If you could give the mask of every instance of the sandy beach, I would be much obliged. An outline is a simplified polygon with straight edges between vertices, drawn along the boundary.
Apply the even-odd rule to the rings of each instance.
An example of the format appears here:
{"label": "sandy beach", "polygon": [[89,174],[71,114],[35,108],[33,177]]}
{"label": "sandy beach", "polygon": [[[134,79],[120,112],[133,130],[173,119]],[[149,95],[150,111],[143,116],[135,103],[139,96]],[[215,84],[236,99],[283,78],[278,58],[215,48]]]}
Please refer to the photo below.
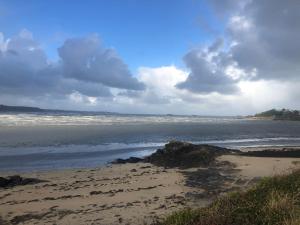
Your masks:
{"label": "sandy beach", "polygon": [[[37,178],[46,181],[37,184],[12,187],[0,190],[0,215],[2,219],[1,224],[55,224],[59,225],[66,224],[98,224],[102,225],[125,224],[139,225],[144,224],[150,224],[157,219],[184,207],[205,206],[218,196],[231,191],[249,187],[264,177],[288,172],[299,166],[300,159],[294,158],[270,158],[224,155],[217,158],[216,163],[208,167],[203,167],[184,169],[167,169],[147,163],[142,163],[114,165],[98,168],[29,173],[19,174],[23,177]],[[14,175],[11,173],[0,173],[0,176]]]}
{"label": "sandy beach", "polygon": [[0,0],[0,225],[300,225],[300,0],[183,0],[179,1],[123,0],[74,0]]}

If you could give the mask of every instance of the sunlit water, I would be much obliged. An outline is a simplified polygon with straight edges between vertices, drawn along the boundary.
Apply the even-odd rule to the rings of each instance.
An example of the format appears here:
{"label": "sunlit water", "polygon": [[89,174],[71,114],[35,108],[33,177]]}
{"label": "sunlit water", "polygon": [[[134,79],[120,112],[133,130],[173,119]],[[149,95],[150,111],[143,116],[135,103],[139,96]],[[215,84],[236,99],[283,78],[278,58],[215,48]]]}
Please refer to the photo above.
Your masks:
{"label": "sunlit water", "polygon": [[157,115],[127,115],[92,113],[55,113],[26,114],[0,114],[0,170],[26,171],[35,170],[48,170],[66,168],[94,167],[103,165],[117,158],[133,156],[144,156],[150,154],[170,140],[179,140],[197,143],[204,143],[233,148],[238,148],[248,146],[300,145],[300,122],[284,121],[252,120],[234,117],[214,117]]}

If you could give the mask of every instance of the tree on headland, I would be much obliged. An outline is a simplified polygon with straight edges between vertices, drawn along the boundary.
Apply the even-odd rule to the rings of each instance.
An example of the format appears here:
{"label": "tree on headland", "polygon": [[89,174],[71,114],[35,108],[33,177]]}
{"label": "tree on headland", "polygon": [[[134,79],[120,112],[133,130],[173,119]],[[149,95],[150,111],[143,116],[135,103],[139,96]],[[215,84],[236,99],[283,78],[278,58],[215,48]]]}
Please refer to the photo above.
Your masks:
{"label": "tree on headland", "polygon": [[300,114],[298,110],[291,110],[283,108],[283,109],[280,110],[272,109],[261,113],[255,114],[255,117],[271,117],[275,120],[300,120]]}

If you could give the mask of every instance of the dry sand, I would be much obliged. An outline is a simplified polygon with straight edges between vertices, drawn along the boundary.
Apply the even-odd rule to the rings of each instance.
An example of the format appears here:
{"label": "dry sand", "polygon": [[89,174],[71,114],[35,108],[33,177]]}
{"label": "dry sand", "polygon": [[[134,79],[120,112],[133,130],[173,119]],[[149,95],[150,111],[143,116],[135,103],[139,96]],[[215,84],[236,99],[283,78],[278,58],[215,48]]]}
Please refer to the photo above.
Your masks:
{"label": "dry sand", "polygon": [[[283,173],[295,168],[300,160],[293,158],[264,158],[237,156],[220,156],[216,165],[209,168],[195,168],[187,170],[171,169],[166,169],[143,163],[119,165],[94,169],[70,170],[51,172],[41,172],[21,175],[25,177],[32,177],[49,181],[33,185],[18,186],[7,189],[0,189],[0,217],[11,224],[68,224],[72,225],[83,224],[98,224],[102,225],[123,224],[137,225],[149,224],[157,218],[184,207],[203,206],[209,203],[213,198],[222,193],[244,187],[256,182],[260,177]],[[7,173],[0,176],[12,175]]]}
{"label": "dry sand", "polygon": [[[9,221],[25,221],[22,224],[101,224],[142,224],[146,221],[152,221],[155,217],[171,210],[183,207],[186,203],[184,199],[184,195],[190,188],[184,186],[184,176],[176,170],[171,169],[166,170],[147,164],[139,164],[114,165],[110,167],[92,169],[63,171],[31,174],[24,174],[23,177],[33,177],[50,181],[34,185],[19,186],[5,190],[0,190],[0,210],[2,218]],[[19,215],[24,217],[15,217]]]}
{"label": "dry sand", "polygon": [[300,158],[281,158],[275,157],[277,158],[267,157],[255,157],[239,156],[225,155],[220,157],[219,156],[219,160],[225,160],[230,162],[236,165],[236,169],[240,171],[236,175],[248,179],[252,179],[258,177],[264,177],[284,174],[290,172],[298,166],[296,165],[300,165]]}

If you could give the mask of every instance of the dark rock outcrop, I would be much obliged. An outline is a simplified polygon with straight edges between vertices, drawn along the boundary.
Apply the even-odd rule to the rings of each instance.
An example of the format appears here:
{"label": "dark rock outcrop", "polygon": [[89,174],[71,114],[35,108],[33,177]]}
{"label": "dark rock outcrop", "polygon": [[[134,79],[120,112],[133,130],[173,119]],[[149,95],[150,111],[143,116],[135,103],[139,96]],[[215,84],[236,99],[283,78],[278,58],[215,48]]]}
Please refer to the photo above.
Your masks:
{"label": "dark rock outcrop", "polygon": [[131,157],[127,159],[120,159],[120,158],[113,161],[112,164],[119,164],[132,163],[136,163],[141,162],[144,160],[141,158],[135,157]]}
{"label": "dark rock outcrop", "polygon": [[42,112],[45,110],[36,107],[32,107],[20,106],[14,106],[0,105],[0,112]]}
{"label": "dark rock outcrop", "polygon": [[300,149],[296,148],[284,148],[282,149],[268,149],[257,151],[249,151],[240,153],[240,155],[246,156],[263,157],[283,157],[296,158],[300,158]]}
{"label": "dark rock outcrop", "polygon": [[155,153],[142,159],[142,158],[131,157],[127,159],[117,159],[112,163],[119,164],[130,163],[143,162],[150,163],[158,166],[162,166],[168,168],[177,167],[184,168],[188,168],[202,166],[207,166],[214,161],[216,157],[225,154],[231,154],[239,151],[237,151],[210,145],[197,145],[185,142],[175,141],[171,141],[162,149],[158,149]]}
{"label": "dark rock outcrop", "polygon": [[15,176],[10,176],[6,178],[2,177],[0,177],[0,188],[5,188],[17,186],[24,185],[35,184],[43,182],[47,182],[45,181],[34,178],[22,178],[22,177],[18,175],[13,175]]}
{"label": "dark rock outcrop", "polygon": [[173,141],[165,145],[164,149],[159,149],[154,153],[144,159],[144,162],[148,162],[158,166],[169,167],[173,167],[188,168],[202,166],[207,166],[214,161],[216,157],[225,154],[229,154],[234,152],[234,150],[219,147],[205,144],[197,145],[185,142]]}

